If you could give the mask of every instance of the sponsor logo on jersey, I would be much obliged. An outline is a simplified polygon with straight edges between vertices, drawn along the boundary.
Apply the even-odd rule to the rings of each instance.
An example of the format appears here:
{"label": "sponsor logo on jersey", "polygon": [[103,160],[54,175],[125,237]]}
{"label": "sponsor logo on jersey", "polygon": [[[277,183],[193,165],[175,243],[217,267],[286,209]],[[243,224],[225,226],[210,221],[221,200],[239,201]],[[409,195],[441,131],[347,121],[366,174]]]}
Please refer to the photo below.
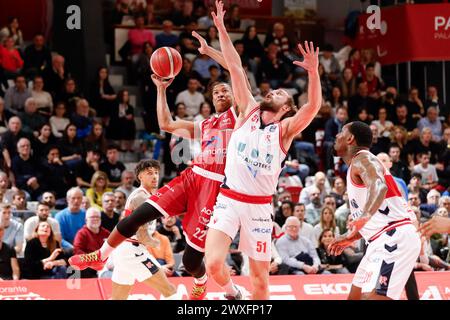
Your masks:
{"label": "sponsor logo on jersey", "polygon": [[217,203],[215,206],[216,209],[226,209],[227,207],[227,205],[223,203]]}
{"label": "sponsor logo on jersey", "polygon": [[269,127],[269,132],[271,132],[271,133],[275,132],[277,127],[274,125],[273,125]]}
{"label": "sponsor logo on jersey", "polygon": [[220,138],[217,134],[216,136],[211,137],[211,139],[207,141],[206,142],[205,148],[212,144],[216,144],[219,140],[220,142]]}
{"label": "sponsor logo on jersey", "polygon": [[259,217],[261,218],[252,218],[252,221],[257,222],[271,222],[271,219],[267,218],[263,218]]}
{"label": "sponsor logo on jersey", "polygon": [[352,207],[356,209],[360,208],[359,207],[358,204],[357,204],[355,199],[351,199],[351,201],[350,202]]}
{"label": "sponsor logo on jersey", "polygon": [[254,233],[256,233],[267,234],[272,232],[272,228],[255,228],[251,231]]}

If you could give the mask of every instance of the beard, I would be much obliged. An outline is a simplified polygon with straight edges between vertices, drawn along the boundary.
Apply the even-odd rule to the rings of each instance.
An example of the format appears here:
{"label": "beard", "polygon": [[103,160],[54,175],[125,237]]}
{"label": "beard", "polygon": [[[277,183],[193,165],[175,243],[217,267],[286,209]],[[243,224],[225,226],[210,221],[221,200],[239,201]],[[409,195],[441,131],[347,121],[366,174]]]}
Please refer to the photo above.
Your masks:
{"label": "beard", "polygon": [[269,102],[264,100],[265,101],[260,102],[260,110],[263,111],[267,111],[274,112],[274,113],[278,111],[276,107],[272,101]]}

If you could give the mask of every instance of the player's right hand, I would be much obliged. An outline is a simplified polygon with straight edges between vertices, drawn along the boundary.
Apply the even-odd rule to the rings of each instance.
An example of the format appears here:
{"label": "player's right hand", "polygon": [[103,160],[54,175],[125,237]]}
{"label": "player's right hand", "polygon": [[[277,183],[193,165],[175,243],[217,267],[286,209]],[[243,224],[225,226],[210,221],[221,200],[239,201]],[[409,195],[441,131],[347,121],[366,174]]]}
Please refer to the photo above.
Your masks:
{"label": "player's right hand", "polygon": [[208,45],[205,39],[199,34],[195,31],[192,31],[192,36],[193,36],[199,41],[200,45],[200,46],[198,49],[199,53],[202,54],[207,54],[206,52],[209,46]]}
{"label": "player's right hand", "polygon": [[213,19],[214,23],[216,27],[220,28],[224,27],[224,18],[226,11],[223,9],[224,5],[222,1],[216,0],[215,5],[216,3],[216,8],[217,12],[211,12],[211,15]]}
{"label": "player's right hand", "polygon": [[161,88],[165,89],[173,82],[174,78],[168,79],[164,79],[154,74],[152,74],[151,77],[153,82],[157,87],[161,87]]}
{"label": "player's right hand", "polygon": [[334,255],[336,256],[341,255],[345,248],[346,248],[351,245],[354,241],[352,238],[352,234],[351,233],[348,237],[342,236],[337,238],[330,243],[328,247],[328,252],[329,250],[330,255]]}

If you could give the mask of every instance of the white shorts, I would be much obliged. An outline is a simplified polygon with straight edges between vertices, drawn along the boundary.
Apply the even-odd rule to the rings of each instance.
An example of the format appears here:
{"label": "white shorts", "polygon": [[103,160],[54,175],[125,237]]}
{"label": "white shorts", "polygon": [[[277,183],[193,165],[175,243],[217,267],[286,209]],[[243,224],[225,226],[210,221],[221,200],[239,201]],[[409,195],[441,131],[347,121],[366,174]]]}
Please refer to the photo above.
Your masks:
{"label": "white shorts", "polygon": [[368,245],[366,253],[359,265],[352,282],[353,285],[362,289],[362,293],[368,293],[374,290],[379,295],[383,295],[395,300],[400,299],[401,294],[419,256],[421,247],[421,241],[417,231],[416,227],[411,224],[407,224],[390,231],[384,233]]}
{"label": "white shorts", "polygon": [[146,280],[159,271],[160,265],[157,261],[148,251],[144,245],[140,244],[135,244],[127,241],[126,240],[113,251],[112,255],[114,267],[113,271],[112,280],[114,282],[121,285],[134,285],[135,282],[141,282]]}
{"label": "white shorts", "polygon": [[239,250],[251,258],[258,261],[271,261],[271,236],[273,225],[271,214],[272,215],[273,208],[270,203],[264,204],[254,204],[241,202],[227,197],[219,193],[212,217],[208,225],[209,228],[215,229],[224,232],[233,240],[240,229]]}

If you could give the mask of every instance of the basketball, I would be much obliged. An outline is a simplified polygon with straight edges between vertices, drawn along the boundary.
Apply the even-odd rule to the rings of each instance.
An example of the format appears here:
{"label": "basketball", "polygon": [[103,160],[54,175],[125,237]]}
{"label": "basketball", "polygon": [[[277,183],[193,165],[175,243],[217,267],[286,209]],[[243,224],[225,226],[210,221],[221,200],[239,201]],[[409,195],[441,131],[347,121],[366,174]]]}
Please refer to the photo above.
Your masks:
{"label": "basketball", "polygon": [[173,48],[169,47],[162,47],[156,50],[155,50],[150,59],[150,64],[151,68],[156,75],[162,78],[169,79],[174,77],[180,72],[182,65],[182,58],[179,52]]}

